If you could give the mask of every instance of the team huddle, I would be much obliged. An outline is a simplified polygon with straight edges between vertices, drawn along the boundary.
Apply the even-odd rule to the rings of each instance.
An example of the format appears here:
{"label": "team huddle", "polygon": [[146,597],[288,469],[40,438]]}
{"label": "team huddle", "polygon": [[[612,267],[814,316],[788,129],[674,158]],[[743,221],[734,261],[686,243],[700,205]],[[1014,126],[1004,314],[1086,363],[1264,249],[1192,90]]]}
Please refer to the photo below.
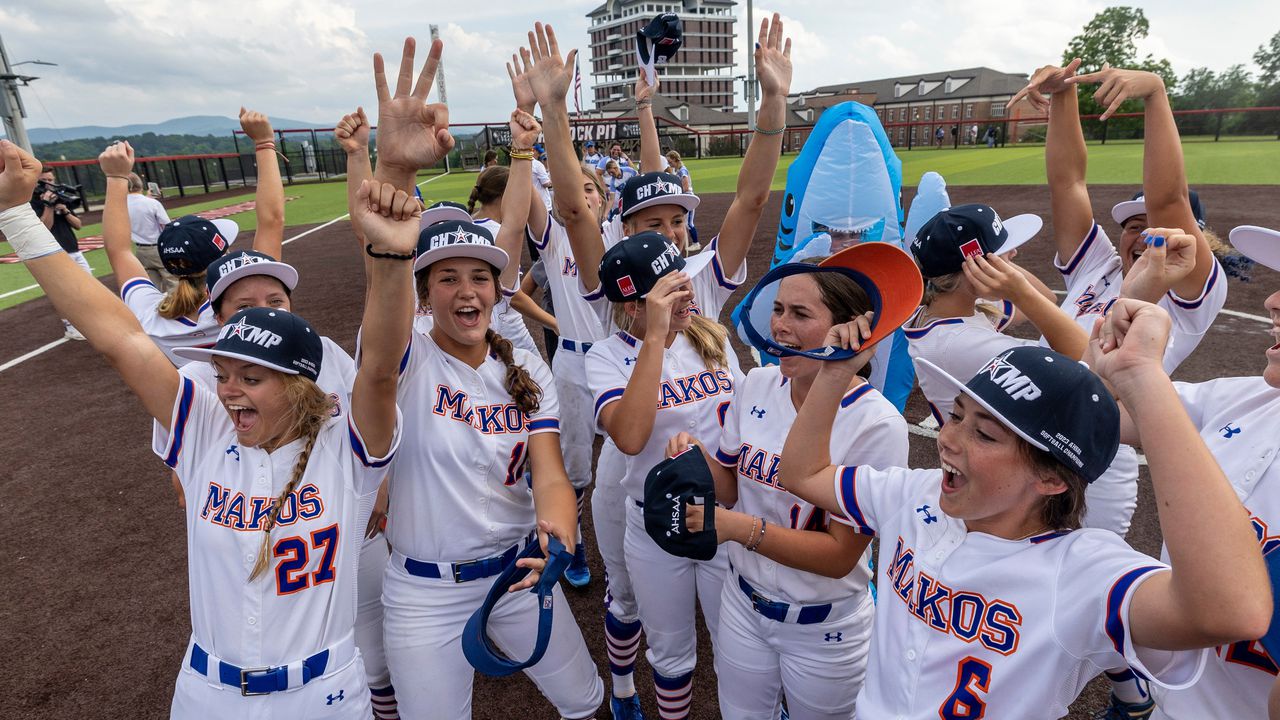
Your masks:
{"label": "team huddle", "polygon": [[[1168,375],[1194,350],[1227,299],[1226,247],[1207,227],[1198,197],[1187,188],[1178,132],[1159,76],[1117,68],[1077,76],[1078,63],[1040,68],[1020,95],[1050,114],[1045,153],[1061,298],[1015,261],[1016,249],[1039,232],[1043,220],[976,204],[942,207],[897,245],[846,238],[778,265],[748,289],[746,261],[780,159],[792,49],[777,15],[761,24],[754,52],[762,99],[732,201],[717,232],[691,236],[698,201],[678,156],[661,152],[651,104],[661,85],[640,72],[635,91],[641,158],[580,156],[566,103],[577,51],[562,56],[553,29],[538,22],[507,66],[514,97],[508,167],[485,169],[468,206],[417,197],[417,176],[452,150],[447,106],[427,102],[443,50],[436,40],[415,80],[415,42],[408,38],[393,87],[377,54],[377,169],[369,153],[371,123],[361,108],[342,118],[334,134],[346,153],[351,232],[364,258],[365,300],[354,357],[291,310],[299,271],[282,261],[285,203],[270,124],[260,112],[240,111],[259,162],[253,249],[233,249],[237,224],[185,215],[164,227],[158,255],[178,285],[164,293],[132,252],[126,198],[135,156],[127,142],[112,144],[98,158],[108,186],[102,227],[119,297],[77,267],[28,204],[41,164],[13,144],[0,141],[0,230],[58,310],[111,364],[154,419],[153,450],[170,469],[186,515],[192,635],[174,689],[171,718],[470,718],[474,673],[526,673],[562,719],[609,717],[643,719],[634,667],[643,636],[660,719],[690,717],[699,609],[713,643],[720,716],[736,720],[1059,718],[1097,674],[1111,679],[1111,701],[1098,718],[1264,718],[1278,669],[1263,641],[1274,613],[1264,552],[1280,515],[1280,342],[1267,351],[1261,376],[1175,384]],[[1143,191],[1098,222],[1088,194],[1076,85],[1094,85],[1104,107],[1141,99],[1145,117]],[[939,468],[908,469],[908,423],[872,368],[893,338],[902,338],[938,429]],[[607,589],[604,617],[574,617],[558,579],[580,588],[591,581],[580,519],[587,494]],[[1137,505],[1139,449],[1149,469],[1165,545],[1158,560],[1124,542]],[[1236,252],[1280,271],[1280,232],[1245,225],[1230,234]],[[608,676],[593,662],[580,623],[603,622]],[[526,317],[555,331],[550,365],[529,333]],[[731,328],[719,321],[737,290],[750,291]],[[744,373],[730,332],[758,350]],[[539,698],[511,702],[512,716],[536,715]],[[1280,288],[1265,305],[1280,340]],[[551,312],[530,300],[539,271]],[[1041,338],[1025,341],[1004,331],[1024,322]],[[526,248],[541,267],[521,269]]]}

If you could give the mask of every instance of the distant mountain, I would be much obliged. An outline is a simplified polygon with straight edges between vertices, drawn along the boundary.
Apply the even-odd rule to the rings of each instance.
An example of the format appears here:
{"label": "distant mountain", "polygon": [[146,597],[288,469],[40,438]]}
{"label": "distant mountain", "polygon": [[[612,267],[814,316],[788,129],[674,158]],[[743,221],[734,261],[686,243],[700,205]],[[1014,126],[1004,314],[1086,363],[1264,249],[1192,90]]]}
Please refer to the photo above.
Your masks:
{"label": "distant mountain", "polygon": [[[32,144],[43,144],[61,141],[102,137],[106,138],[141,135],[148,132],[163,135],[227,136],[240,127],[238,119],[230,117],[205,115],[176,118],[159,123],[129,125],[116,127],[94,126],[80,126],[60,129],[44,128],[28,128],[28,134]],[[327,127],[333,123],[320,123],[272,117],[271,122],[275,129]]]}

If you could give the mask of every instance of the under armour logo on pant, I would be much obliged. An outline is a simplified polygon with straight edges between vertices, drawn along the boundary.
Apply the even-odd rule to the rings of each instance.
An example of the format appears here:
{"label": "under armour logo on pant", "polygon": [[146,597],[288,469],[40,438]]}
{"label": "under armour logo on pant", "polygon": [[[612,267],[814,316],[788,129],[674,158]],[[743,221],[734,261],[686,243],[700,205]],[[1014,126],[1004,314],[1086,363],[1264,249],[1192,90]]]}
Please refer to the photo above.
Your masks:
{"label": "under armour logo on pant", "polygon": [[842,632],[836,632],[834,633],[826,633],[824,636],[824,642],[842,642]]}
{"label": "under armour logo on pant", "polygon": [[333,705],[335,701],[342,701],[344,698],[344,690],[340,690],[336,695],[331,694],[327,695],[327,705]]}
{"label": "under armour logo on pant", "polygon": [[1231,422],[1219,429],[1223,433],[1223,437],[1228,439],[1240,433],[1242,429],[1233,427]]}
{"label": "under armour logo on pant", "polygon": [[753,405],[750,413],[759,419],[763,418],[766,412],[766,409],[761,409]]}
{"label": "under armour logo on pant", "polygon": [[625,357],[624,360],[625,365],[629,366],[635,362],[636,362],[636,358],[634,357]]}

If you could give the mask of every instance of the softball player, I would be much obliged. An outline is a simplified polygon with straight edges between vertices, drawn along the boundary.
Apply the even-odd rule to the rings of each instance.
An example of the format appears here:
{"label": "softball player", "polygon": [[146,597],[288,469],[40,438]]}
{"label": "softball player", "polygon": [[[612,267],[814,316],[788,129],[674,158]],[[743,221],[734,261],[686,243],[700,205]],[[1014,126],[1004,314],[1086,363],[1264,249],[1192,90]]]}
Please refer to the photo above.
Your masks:
{"label": "softball player", "polygon": [[[822,362],[790,355],[778,364],[751,370],[731,401],[718,444],[704,450],[716,479],[716,503],[733,509],[715,508],[715,524],[719,542],[734,541],[727,548],[732,569],[723,590],[715,657],[721,715],[726,719],[777,719],[777,704],[783,693],[791,719],[851,718],[866,668],[874,605],[867,585],[872,575],[865,540],[846,524],[829,522],[824,511],[791,494],[778,482],[777,470],[784,441]],[[788,276],[780,282],[769,330],[774,342],[794,348],[818,348],[832,325],[846,322],[872,308],[867,295],[851,278],[831,271]],[[832,436],[831,453],[848,463],[882,467],[906,465],[908,453],[907,424],[895,407],[861,378],[855,377],[842,396]],[[694,439],[682,432],[669,443],[668,454],[682,452]]]}
{"label": "softball player", "polygon": [[[161,233],[158,244],[161,259],[167,270],[179,278],[176,288],[168,294],[162,293],[150,280],[143,265],[132,252],[128,216],[126,207],[123,211],[123,225],[107,222],[104,214],[104,245],[122,298],[151,337],[176,366],[188,362],[172,352],[174,348],[210,345],[219,325],[207,303],[204,272],[208,264],[222,255],[238,234],[238,226],[229,219],[204,220],[194,215],[181,217],[167,225]],[[240,122],[247,135],[254,140],[258,172],[256,199],[257,230],[254,235],[254,250],[277,258],[281,255],[284,221],[284,199],[270,123],[263,114],[241,108]],[[127,141],[121,141],[127,155],[114,153],[109,167],[100,157],[100,165],[106,176],[123,175],[126,179],[132,165],[133,152]]]}
{"label": "softball player", "polygon": [[695,294],[690,279],[716,255],[705,252],[687,263],[676,247],[659,234],[645,232],[625,239],[605,253],[599,271],[604,296],[613,304],[623,330],[594,346],[587,354],[586,371],[593,395],[597,422],[626,456],[621,484],[627,495],[625,554],[648,644],[647,658],[654,669],[660,715],[665,720],[687,717],[692,691],[692,672],[696,660],[695,599],[701,604],[705,621],[714,638],[718,624],[720,596],[728,561],[722,552],[710,561],[696,561],[668,555],[645,533],[642,508],[644,479],[650,468],[665,457],[666,441],[680,430],[709,445],[718,439],[721,421],[742,375],[724,328],[694,311]]}
{"label": "softball player", "polygon": [[[398,445],[400,422],[394,394],[400,351],[410,334],[409,317],[393,311],[410,286],[410,273],[404,262],[376,262],[365,321],[367,355],[354,383],[350,407],[339,408],[314,383],[323,364],[322,342],[305,321],[281,309],[252,308],[233,314],[212,348],[176,348],[187,359],[211,361],[218,369],[217,393],[179,374],[124,305],[74,266],[32,212],[15,212],[10,192],[22,188],[24,207],[40,165],[6,141],[0,195],[0,228],[58,308],[67,312],[118,371],[166,433],[154,450],[181,476],[186,494],[192,638],[177,680],[171,718],[210,718],[249,714],[266,718],[369,718],[371,711],[362,662],[353,640],[357,546],[383,470]],[[373,216],[367,224],[373,253],[395,254],[412,249],[416,227],[409,196],[399,192],[385,209],[392,217]],[[114,195],[123,198],[127,178],[108,177]]]}
{"label": "softball player", "polygon": [[[1280,444],[1277,420],[1280,416],[1280,291],[1268,296],[1264,304],[1272,323],[1270,331],[1275,344],[1265,351],[1265,366],[1260,376],[1217,379],[1202,383],[1174,383],[1181,402],[1246,509],[1263,554],[1274,551],[1278,539],[1270,528],[1280,527],[1280,464],[1275,463]],[[1269,692],[1276,681],[1277,663],[1255,639],[1220,646],[1209,656],[1205,671],[1195,684],[1182,690],[1156,688],[1154,719],[1175,720],[1215,717],[1264,717]],[[1280,232],[1245,225],[1231,231],[1231,244],[1251,259],[1274,270],[1280,270]]]}
{"label": "softball player", "polygon": [[[839,397],[866,356],[822,367],[784,447],[780,481],[795,494],[851,522],[860,533],[880,535],[879,564],[885,579],[880,590],[867,677],[856,706],[859,718],[1059,718],[1093,674],[1124,663],[1162,686],[1186,687],[1200,675],[1206,652],[1180,652],[1259,635],[1271,621],[1267,575],[1252,530],[1235,495],[1188,420],[1160,363],[1171,324],[1164,310],[1136,300],[1119,299],[1093,336],[1089,361],[1134,416],[1149,463],[1172,568],[1130,548],[1113,532],[1078,527],[1085,506],[1084,485],[1106,470],[1119,441],[1119,410],[1099,377],[1074,360],[1040,347],[1016,347],[993,358],[965,384],[952,379],[957,394],[953,413],[938,435],[941,470],[831,466],[827,450]],[[834,328],[827,344],[856,347],[866,328]],[[1195,590],[1224,583],[1239,589],[1229,597]]]}

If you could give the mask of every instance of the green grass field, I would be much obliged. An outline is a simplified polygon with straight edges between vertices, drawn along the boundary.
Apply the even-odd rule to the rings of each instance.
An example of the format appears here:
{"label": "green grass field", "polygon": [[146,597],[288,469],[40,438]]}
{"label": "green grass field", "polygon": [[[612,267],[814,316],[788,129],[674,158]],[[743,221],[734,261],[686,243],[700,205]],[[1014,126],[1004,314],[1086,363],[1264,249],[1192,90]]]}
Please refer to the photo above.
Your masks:
{"label": "green grass field", "polygon": [[[950,185],[1036,185],[1045,183],[1043,146],[1030,145],[991,149],[981,148],[900,150],[904,186],[915,186],[925,171],[940,172]],[[1193,185],[1225,184],[1280,185],[1280,141],[1259,139],[1254,141],[1188,142],[1183,145],[1189,184]],[[345,183],[338,182],[286,185],[286,216],[289,227],[327,222],[345,213]],[[1137,142],[1111,142],[1106,145],[1090,145],[1088,179],[1091,184],[1140,184],[1141,178],[1142,144]],[[741,158],[727,157],[688,161],[696,192],[709,194],[734,191]],[[21,264],[4,264],[0,266],[0,310],[42,295],[38,288],[27,289],[34,281]],[[474,182],[474,173],[461,172],[433,179],[421,174],[423,195],[429,203],[441,200],[465,202]],[[183,207],[183,214],[252,200],[252,192]],[[104,251],[86,252],[86,257],[98,276],[110,273]],[[772,186],[776,190],[784,189],[787,169],[796,155],[785,155],[775,173]],[[231,216],[244,230],[254,229],[257,215],[250,211]],[[101,225],[85,225],[80,237],[101,234]],[[0,242],[0,256],[12,252],[7,243]]]}

